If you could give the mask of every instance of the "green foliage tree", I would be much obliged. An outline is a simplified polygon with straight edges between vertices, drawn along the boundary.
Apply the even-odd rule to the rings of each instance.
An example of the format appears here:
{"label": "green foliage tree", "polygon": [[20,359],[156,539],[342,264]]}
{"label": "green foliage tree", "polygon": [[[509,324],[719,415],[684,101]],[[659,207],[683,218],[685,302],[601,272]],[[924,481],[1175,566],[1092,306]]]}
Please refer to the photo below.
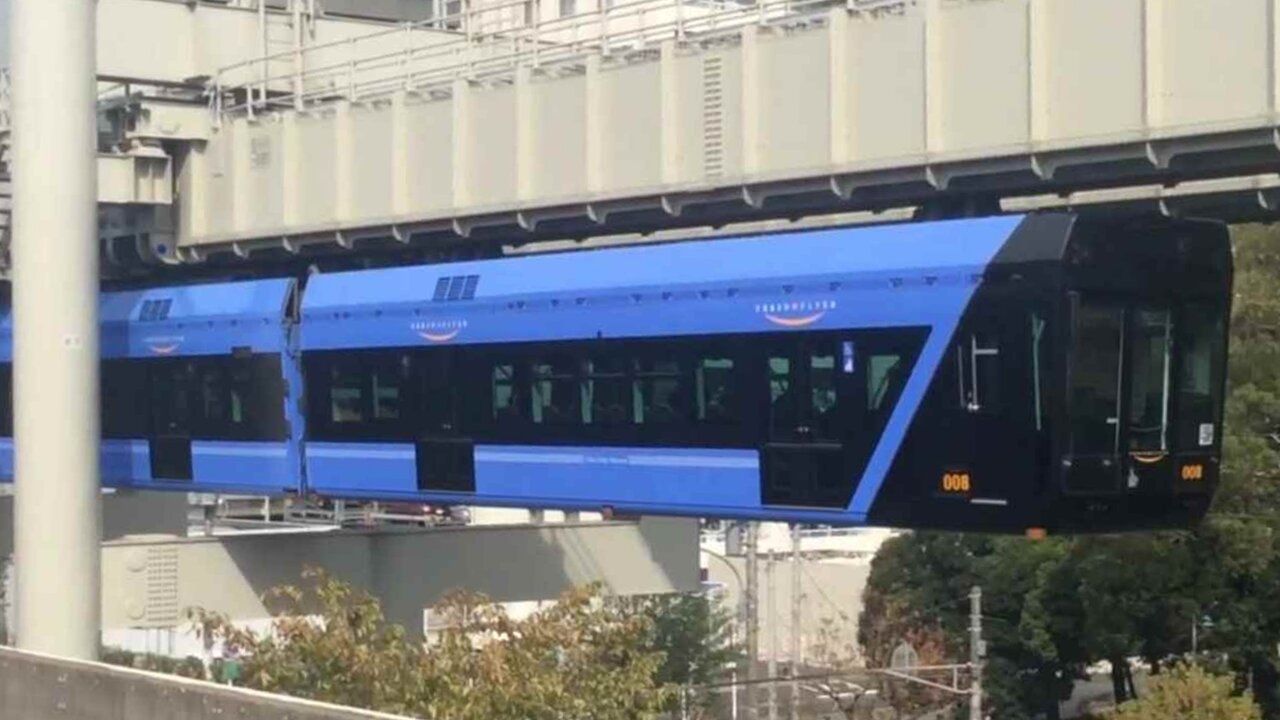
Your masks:
{"label": "green foliage tree", "polygon": [[512,619],[503,608],[480,595],[454,592],[434,609],[446,626],[430,644],[407,639],[403,628],[386,622],[376,598],[322,572],[308,571],[309,587],[282,587],[270,595],[277,614],[270,632],[261,634],[236,627],[227,617],[201,610],[191,612],[202,636],[242,659],[241,683],[253,688],[353,706],[440,720],[561,720],[587,717],[622,720],[651,716],[669,706],[676,689],[658,680],[666,654],[653,646],[652,620],[604,601],[595,586],[566,592],[557,602],[524,619]]}
{"label": "green foliage tree", "polygon": [[681,688],[682,697],[672,697],[666,711],[673,713],[683,710],[688,717],[712,717],[718,707],[721,694],[708,687],[724,680],[726,666],[742,660],[742,655],[734,645],[732,613],[716,599],[704,593],[675,593],[670,594],[622,597],[613,599],[621,612],[643,616],[648,620],[650,628],[646,645],[650,650],[664,654],[655,679],[660,685]]}
{"label": "green foliage tree", "polygon": [[1197,666],[1177,667],[1161,676],[1153,678],[1148,694],[1144,698],[1122,704],[1112,716],[1117,720],[1169,720],[1175,718],[1182,720],[1260,720],[1262,716],[1259,707],[1248,697],[1239,696],[1235,691],[1233,679],[1227,676],[1209,674]]}

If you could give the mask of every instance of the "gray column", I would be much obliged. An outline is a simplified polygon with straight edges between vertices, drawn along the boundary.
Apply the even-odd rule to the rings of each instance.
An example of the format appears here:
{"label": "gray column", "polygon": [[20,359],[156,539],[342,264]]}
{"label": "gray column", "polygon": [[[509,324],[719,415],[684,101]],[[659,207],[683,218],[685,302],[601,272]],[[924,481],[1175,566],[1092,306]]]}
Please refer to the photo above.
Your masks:
{"label": "gray column", "polygon": [[98,260],[96,215],[95,4],[92,0],[13,0],[10,30],[13,86],[13,221],[14,405],[16,454],[15,545],[17,640],[22,648],[55,655],[87,659],[97,658],[100,633],[100,510],[98,461]]}

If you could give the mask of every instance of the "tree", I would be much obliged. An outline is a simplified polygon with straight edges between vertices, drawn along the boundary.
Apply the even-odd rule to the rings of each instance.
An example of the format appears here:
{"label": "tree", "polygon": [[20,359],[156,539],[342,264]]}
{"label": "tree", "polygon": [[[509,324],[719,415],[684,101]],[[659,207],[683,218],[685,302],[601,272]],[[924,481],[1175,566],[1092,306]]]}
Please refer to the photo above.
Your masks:
{"label": "tree", "polygon": [[651,651],[663,653],[663,660],[656,675],[658,685],[683,688],[684,697],[673,697],[666,711],[678,712],[682,701],[686,713],[695,717],[712,715],[717,706],[720,695],[708,687],[724,678],[726,665],[742,660],[742,654],[733,644],[733,616],[720,602],[704,593],[673,593],[657,595],[622,597],[613,599],[621,612],[640,615],[648,620],[650,631],[645,644]]}
{"label": "tree", "polygon": [[207,646],[220,642],[226,654],[242,659],[240,683],[251,688],[344,705],[404,714],[414,709],[428,679],[423,674],[424,650],[407,639],[402,627],[387,623],[376,598],[318,570],[307,569],[303,577],[312,582],[305,588],[289,585],[272,589],[267,595],[268,604],[276,613],[270,632],[261,635],[236,626],[227,616],[197,608],[189,613]]}
{"label": "tree", "polygon": [[[919,665],[948,664],[969,656],[965,632],[969,591],[978,576],[980,562],[993,550],[992,538],[945,533],[909,533],[887,541],[873,560],[858,627],[858,638],[868,667],[889,667],[894,649],[906,642],[917,652]],[[896,679],[881,682],[882,697],[902,713],[917,714],[957,702],[954,695]],[[824,662],[833,669],[847,672],[855,668],[840,661],[840,649],[835,643],[819,644],[819,649],[827,648]],[[857,705],[841,701],[838,688],[828,695],[850,719]]]}
{"label": "tree", "polygon": [[602,599],[596,586],[568,591],[555,603],[520,621],[509,617],[504,608],[479,595],[455,591],[434,609],[447,625],[431,644],[409,639],[401,627],[386,622],[376,598],[320,571],[308,570],[309,588],[286,586],[269,594],[277,613],[270,632],[261,634],[235,627],[227,617],[201,610],[191,612],[201,634],[242,659],[241,682],[249,687],[341,704],[440,720],[561,720],[586,717],[621,720],[653,715],[669,705],[676,688],[662,684],[658,678],[665,655],[652,647],[652,622],[642,614],[624,611]]}
{"label": "tree", "polygon": [[1197,666],[1180,666],[1165,674],[1152,678],[1147,697],[1120,705],[1113,717],[1117,720],[1167,720],[1174,718],[1181,720],[1260,720],[1262,716],[1260,709],[1251,699],[1236,694],[1232,677],[1209,674]]}

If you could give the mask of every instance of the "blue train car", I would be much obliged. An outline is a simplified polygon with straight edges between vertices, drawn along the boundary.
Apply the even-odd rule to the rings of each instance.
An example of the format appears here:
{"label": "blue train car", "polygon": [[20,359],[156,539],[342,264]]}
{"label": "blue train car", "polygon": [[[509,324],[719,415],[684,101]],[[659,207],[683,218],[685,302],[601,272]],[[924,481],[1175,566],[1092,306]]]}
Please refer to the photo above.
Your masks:
{"label": "blue train car", "polygon": [[[271,494],[300,490],[302,422],[296,397],[290,399],[288,389],[302,387],[296,359],[295,281],[282,279],[157,288],[104,294],[100,302],[102,367],[102,483],[106,487]],[[0,445],[0,474],[10,481],[13,475],[12,412],[6,412]],[[11,332],[6,319],[0,343],[0,357],[5,363],[1,392],[6,409],[11,407],[10,388]]]}
{"label": "blue train car", "polygon": [[[1016,217],[954,223],[818,231],[787,235],[314,276],[302,303],[302,336],[310,403],[307,463],[310,490],[332,495],[615,509],[626,511],[844,523],[863,521],[983,271],[1020,221]],[[761,489],[762,464],[769,453],[823,466],[820,471],[780,472]]]}
{"label": "blue train car", "polygon": [[1102,224],[1051,214],[891,226],[804,231],[766,236],[319,275],[309,279],[301,314],[308,431],[306,467],[308,489],[324,495],[429,502],[575,508],[790,521],[1016,531],[1033,527],[1085,531],[1185,525],[1204,514],[1216,483],[1231,267],[1225,228],[1191,221]]}

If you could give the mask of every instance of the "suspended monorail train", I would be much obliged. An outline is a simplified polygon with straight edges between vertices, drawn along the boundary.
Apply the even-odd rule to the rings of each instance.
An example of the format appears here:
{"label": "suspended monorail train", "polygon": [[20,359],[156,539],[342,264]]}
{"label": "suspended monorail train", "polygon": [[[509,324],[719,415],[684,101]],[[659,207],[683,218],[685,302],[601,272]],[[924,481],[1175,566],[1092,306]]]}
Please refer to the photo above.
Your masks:
{"label": "suspended monorail train", "polygon": [[[1218,481],[1232,263],[1227,230],[1217,223],[1165,220],[1102,222],[1064,213],[822,230],[308,276],[107,293],[102,300],[103,483],[115,487],[211,492],[294,493],[440,504],[502,505],[801,522],[993,531],[1095,532],[1188,525],[1205,514]],[[0,475],[12,476],[12,443],[0,440]],[[0,356],[11,357],[7,321]]]}

